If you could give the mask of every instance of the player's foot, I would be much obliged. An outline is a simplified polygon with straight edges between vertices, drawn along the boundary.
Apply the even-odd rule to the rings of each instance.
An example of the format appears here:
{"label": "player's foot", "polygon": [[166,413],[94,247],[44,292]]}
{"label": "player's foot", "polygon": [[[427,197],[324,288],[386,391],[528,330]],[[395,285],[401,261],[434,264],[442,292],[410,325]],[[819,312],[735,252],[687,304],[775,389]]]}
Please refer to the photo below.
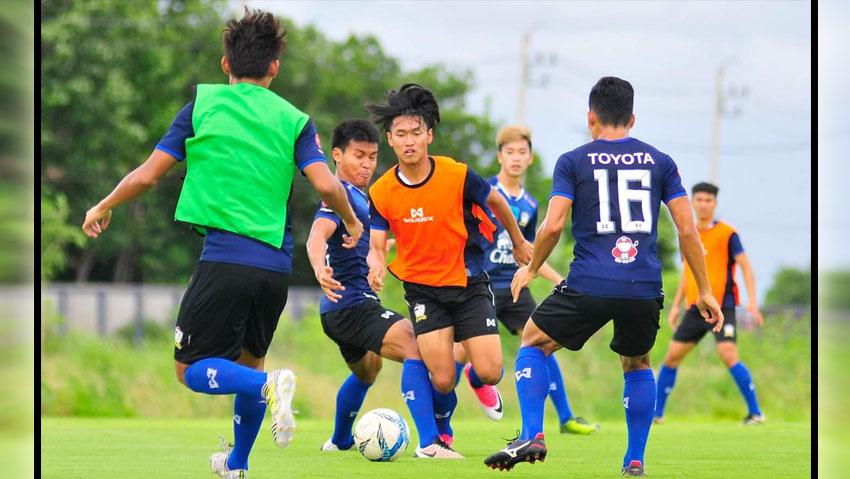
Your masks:
{"label": "player's foot", "polygon": [[262,391],[271,412],[273,438],[276,445],[281,448],[287,447],[292,440],[295,424],[291,404],[295,390],[296,377],[293,372],[287,369],[278,369],[268,373],[268,379]]}
{"label": "player's foot", "polygon": [[756,425],[763,424],[766,420],[766,416],[762,415],[751,414],[744,418],[743,423],[745,425]]}
{"label": "player's foot", "polygon": [[453,445],[453,436],[449,434],[440,434],[439,436],[442,441],[447,445],[450,447]]}
{"label": "player's foot", "polygon": [[[482,410],[489,419],[496,421],[501,420],[503,413],[503,405],[501,396],[497,388],[491,385],[485,385],[479,388],[472,388],[479,401]],[[464,373],[468,380],[471,368],[471,363],[468,363],[464,368]]]}
{"label": "player's foot", "polygon": [[348,451],[353,450],[352,445],[345,449],[342,449],[334,443],[333,443],[332,439],[328,439],[323,445],[319,451],[326,452],[331,452]]}
{"label": "player's foot", "polygon": [[517,463],[524,462],[534,463],[538,460],[544,462],[547,452],[543,433],[539,433],[532,439],[515,439],[508,443],[507,447],[487,457],[484,461],[485,465],[493,469],[506,470],[512,469]]}
{"label": "player's foot", "polygon": [[209,459],[212,472],[225,479],[242,479],[247,478],[247,470],[242,469],[236,470],[229,470],[227,467],[227,462],[232,446],[225,441],[223,437],[220,437],[221,447],[222,450],[211,455],[210,459]]}
{"label": "player's foot", "polygon": [[464,457],[455,451],[448,445],[442,439],[438,438],[430,445],[424,448],[418,447],[415,449],[414,457],[419,458],[450,459],[464,459]]}
{"label": "player's foot", "polygon": [[642,461],[634,460],[629,463],[630,464],[622,469],[622,475],[630,477],[646,477],[643,465],[641,462]]}
{"label": "player's foot", "polygon": [[659,425],[665,423],[665,420],[663,416],[655,416],[653,419],[653,424]]}
{"label": "player's foot", "polygon": [[567,433],[587,435],[597,432],[600,428],[598,424],[591,424],[581,417],[572,417],[560,426],[561,433]]}

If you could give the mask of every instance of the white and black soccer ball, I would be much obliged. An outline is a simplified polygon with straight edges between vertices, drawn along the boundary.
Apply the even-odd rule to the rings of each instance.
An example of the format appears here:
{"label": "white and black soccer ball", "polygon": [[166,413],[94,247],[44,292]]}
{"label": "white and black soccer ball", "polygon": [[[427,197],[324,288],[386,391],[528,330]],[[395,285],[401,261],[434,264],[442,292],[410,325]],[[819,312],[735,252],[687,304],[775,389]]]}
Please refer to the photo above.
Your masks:
{"label": "white and black soccer ball", "polygon": [[380,408],[365,413],[359,420],[355,426],[354,433],[354,444],[362,455],[369,460],[382,462],[393,461],[402,455],[406,450],[410,440],[409,427],[403,418],[395,411],[384,408]]}

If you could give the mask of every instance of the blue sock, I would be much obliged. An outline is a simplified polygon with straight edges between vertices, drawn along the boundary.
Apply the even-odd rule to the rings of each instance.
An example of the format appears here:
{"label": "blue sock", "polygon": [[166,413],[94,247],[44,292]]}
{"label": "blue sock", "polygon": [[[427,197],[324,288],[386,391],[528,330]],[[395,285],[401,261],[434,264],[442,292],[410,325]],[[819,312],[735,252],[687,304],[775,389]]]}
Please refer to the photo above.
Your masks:
{"label": "blue sock", "polygon": [[442,435],[446,434],[453,437],[453,430],[450,425],[451,417],[457,405],[458,401],[454,388],[448,394],[442,394],[432,386],[433,402],[434,408],[433,412],[438,433]]}
{"label": "blue sock", "polygon": [[353,444],[352,428],[358,412],[363,403],[367,393],[371,385],[363,382],[354,374],[352,373],[341,386],[336,397],[336,409],[334,429],[333,435],[331,440],[335,445],[341,449],[349,449]]}
{"label": "blue sock", "polygon": [[409,410],[415,424],[419,438],[419,445],[424,448],[434,442],[438,435],[434,414],[434,406],[432,388],[428,370],[423,360],[406,359],[403,363],[401,379],[401,388],[405,403]]}
{"label": "blue sock", "polygon": [[456,371],[456,375],[455,386],[458,386],[457,385],[460,381],[465,364],[460,362],[455,361]]}
{"label": "blue sock", "polygon": [[518,352],[515,364],[516,387],[520,405],[522,421],[522,431],[519,439],[532,439],[539,433],[543,433],[543,415],[550,382],[549,377],[549,370],[546,357],[542,350],[532,347],[521,347]]}
{"label": "blue sock", "polygon": [[484,382],[479,378],[474,368],[470,366],[468,378],[470,385],[473,389],[477,389],[484,386]]}
{"label": "blue sock", "polygon": [[663,417],[667,399],[675,384],[677,372],[677,368],[671,368],[663,365],[659,368],[657,383],[656,403],[654,415],[656,417]]}
{"label": "blue sock", "polygon": [[248,469],[248,457],[262,424],[267,407],[265,398],[243,394],[236,394],[234,404],[234,422],[233,426],[235,442],[227,461],[227,467],[232,470],[241,469]]}
{"label": "blue sock", "polygon": [[624,373],[624,382],[623,401],[625,410],[628,433],[628,448],[624,460],[623,467],[627,466],[631,461],[637,460],[644,464],[644,455],[650,429],[652,423],[656,397],[656,388],[654,375],[651,368]]}
{"label": "blue sock", "polygon": [[267,373],[249,368],[223,358],[208,358],[196,362],[186,369],[184,378],[186,384],[191,390],[196,392],[215,395],[232,394],[244,394],[254,397],[261,397],[263,387],[267,378]]}
{"label": "blue sock", "polygon": [[559,419],[561,425],[573,417],[573,414],[569,405],[565,387],[558,361],[553,353],[547,357],[547,362],[550,382],[549,385],[549,395],[556,409]]}
{"label": "blue sock", "polygon": [[748,406],[749,414],[761,415],[762,413],[758,405],[758,404],[755,392],[755,387],[748,369],[741,361],[732,366],[729,370],[738,386],[741,393],[744,397]]}

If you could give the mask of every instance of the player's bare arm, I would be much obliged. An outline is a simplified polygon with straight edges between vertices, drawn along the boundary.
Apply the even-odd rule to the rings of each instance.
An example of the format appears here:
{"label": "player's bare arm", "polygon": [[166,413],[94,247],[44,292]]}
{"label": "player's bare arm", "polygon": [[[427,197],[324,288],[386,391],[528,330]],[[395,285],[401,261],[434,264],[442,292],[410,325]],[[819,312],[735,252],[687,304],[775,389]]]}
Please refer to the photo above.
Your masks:
{"label": "player's bare arm", "polygon": [[306,245],[308,256],[316,278],[325,295],[329,301],[336,303],[342,296],[336,292],[346,289],[343,285],[333,278],[333,269],[325,263],[327,242],[337,229],[337,224],[332,220],[325,218],[316,218],[312,226]]}
{"label": "player's bare arm", "polygon": [[678,327],[679,317],[681,310],[681,306],[685,296],[685,292],[686,274],[684,269],[681,278],[672,302],[670,312],[668,318],[668,323],[673,331]]}
{"label": "player's bare arm", "polygon": [[152,188],[162,176],[166,174],[177,162],[176,158],[165,152],[157,149],[153,151],[149,158],[141,165],[124,177],[110,194],[103,199],[99,203],[88,210],[82,228],[85,234],[91,238],[95,238],[108,228],[112,214],[112,209],[136,197]]}
{"label": "player's bare arm", "polygon": [[383,287],[383,282],[387,272],[386,262],[387,242],[387,232],[382,230],[370,229],[370,244],[369,253],[367,257],[367,264],[369,268],[368,281],[371,288],[376,292],[380,292]]}
{"label": "player's bare arm", "polygon": [[747,309],[752,314],[755,321],[758,326],[762,326],[764,322],[763,317],[759,309],[757,298],[754,272],[752,266],[746,253],[742,252],[735,256],[734,259],[737,265],[741,268],[748,294],[748,302]]}
{"label": "player's bare arm", "polygon": [[711,287],[708,279],[702,247],[698,231],[694,222],[687,197],[681,196],[670,201],[667,205],[678,231],[680,250],[692,271],[699,291],[697,306],[705,321],[715,325],[713,331],[718,333],[721,329],[724,321],[722,312],[719,305],[711,292]]}
{"label": "player's bare arm", "polygon": [[551,198],[549,204],[546,216],[538,230],[530,263],[526,266],[520,267],[515,274],[511,286],[512,297],[514,302],[518,300],[520,292],[536,277],[540,269],[558,242],[566,223],[573,201],[563,196],[557,195]]}
{"label": "player's bare arm", "polygon": [[340,182],[330,171],[327,165],[323,162],[316,162],[307,166],[303,171],[308,180],[323,200],[342,220],[348,234],[343,236],[343,247],[350,249],[356,246],[363,232],[363,226],[358,219],[348,200],[346,190]]}
{"label": "player's bare arm", "polygon": [[492,187],[487,197],[487,201],[488,205],[499,221],[504,226],[510,237],[513,247],[513,259],[520,265],[526,264],[530,261],[533,245],[525,239],[507,202],[501,194]]}

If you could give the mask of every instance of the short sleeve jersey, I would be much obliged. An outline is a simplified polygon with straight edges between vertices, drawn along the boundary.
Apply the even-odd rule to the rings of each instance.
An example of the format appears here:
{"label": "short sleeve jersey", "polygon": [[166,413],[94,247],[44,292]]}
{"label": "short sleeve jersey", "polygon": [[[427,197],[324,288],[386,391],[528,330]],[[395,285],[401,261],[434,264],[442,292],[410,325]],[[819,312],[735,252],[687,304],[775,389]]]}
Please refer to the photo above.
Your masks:
{"label": "short sleeve jersey", "polygon": [[[288,215],[285,227],[284,243],[280,249],[240,235],[212,229],[208,230],[200,260],[207,261],[241,264],[284,273],[290,273],[292,269],[293,239],[291,233],[290,217]],[[194,101],[186,104],[176,115],[166,133],[157,144],[156,149],[167,153],[179,161],[184,161],[186,153],[185,141],[195,136],[192,120]],[[310,164],[325,160],[313,122],[308,120],[295,144],[295,158],[297,166],[301,172]]]}
{"label": "short sleeve jersey", "polygon": [[677,166],[671,158],[650,145],[636,139],[627,137],[619,140],[596,140],[560,156],[554,170],[552,196],[563,196],[572,200],[572,230],[575,240],[574,257],[566,283],[571,288],[583,294],[602,297],[632,299],[650,299],[662,296],[661,263],[657,255],[657,225],[661,202],[667,202],[687,194],[682,185]]}
{"label": "short sleeve jersey", "polygon": [[[516,263],[512,255],[513,246],[510,237],[505,228],[488,209],[494,223],[497,227],[494,241],[485,253],[485,269],[489,274],[491,283],[494,289],[504,289],[509,288],[517,267]],[[494,187],[506,200],[525,238],[532,243],[535,239],[538,216],[538,202],[524,188],[518,196],[514,197],[500,184],[497,177],[489,178],[488,183]]]}
{"label": "short sleeve jersey", "polygon": [[[333,277],[343,285],[346,289],[337,292],[342,296],[335,304],[323,296],[320,301],[320,314],[353,306],[369,298],[378,299],[378,297],[368,284],[368,272],[367,257],[369,250],[370,237],[369,230],[365,229],[356,247],[352,249],[343,248],[343,234],[348,234],[339,216],[322,201],[315,215],[315,219],[324,218],[334,222],[338,226],[327,242],[327,263],[333,270]],[[349,201],[359,221],[364,225],[369,225],[369,206],[366,194],[355,186],[347,182],[341,181],[347,192]]]}

